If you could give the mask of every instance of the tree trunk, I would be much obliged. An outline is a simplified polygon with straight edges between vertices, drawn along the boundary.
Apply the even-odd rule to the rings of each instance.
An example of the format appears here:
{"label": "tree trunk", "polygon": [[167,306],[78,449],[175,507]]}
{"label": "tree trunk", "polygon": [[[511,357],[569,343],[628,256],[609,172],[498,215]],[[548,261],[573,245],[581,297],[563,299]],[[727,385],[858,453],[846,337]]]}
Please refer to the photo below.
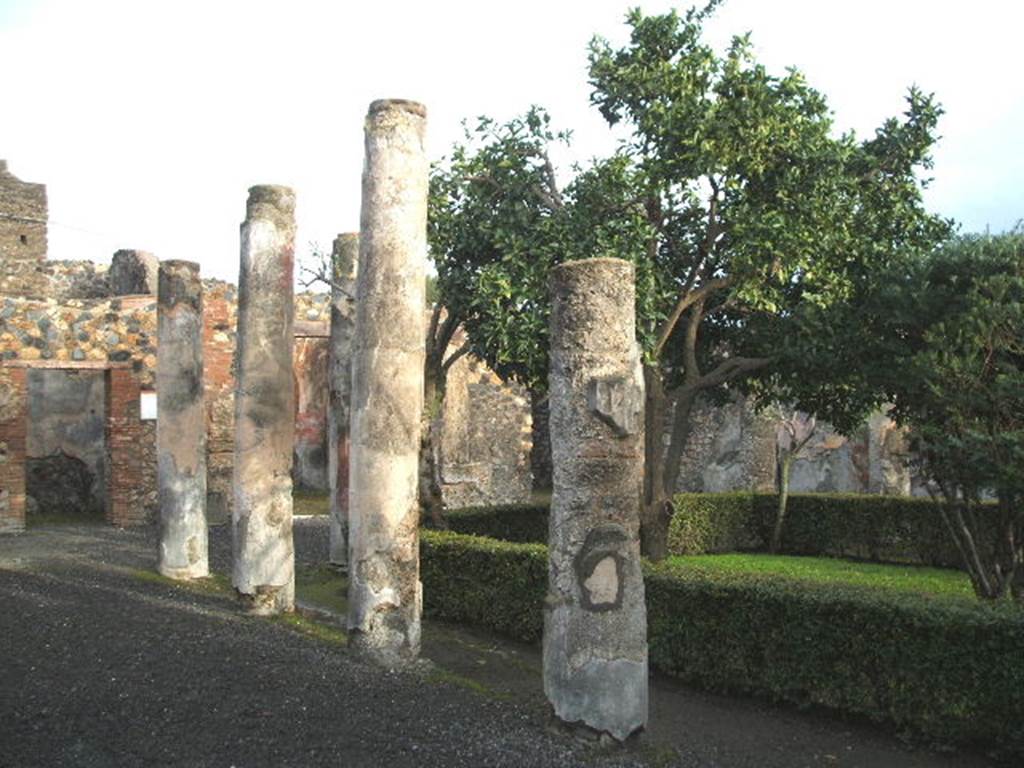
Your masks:
{"label": "tree trunk", "polygon": [[549,493],[552,488],[552,473],[548,399],[546,394],[540,394],[531,390],[530,395],[532,423],[532,442],[530,459],[532,479],[532,489],[535,494],[542,494]]}
{"label": "tree trunk", "polygon": [[667,554],[668,523],[670,518],[668,511],[669,500],[664,491],[664,463],[662,440],[665,429],[665,418],[666,398],[659,371],[656,367],[644,364],[645,392],[645,465],[641,511],[641,550],[643,555],[655,561],[664,559]]}
{"label": "tree trunk", "polygon": [[429,519],[434,527],[441,529],[448,528],[443,513],[443,499],[441,490],[439,461],[442,419],[441,419],[445,372],[436,349],[435,339],[428,339],[428,348],[424,376],[424,403],[419,462],[419,491],[421,519]]}
{"label": "tree trunk", "polygon": [[794,454],[789,451],[784,451],[781,456],[780,469],[778,503],[777,514],[768,550],[773,554],[777,554],[781,547],[781,537],[786,514],[788,500],[790,472]]}
{"label": "tree trunk", "polygon": [[691,417],[698,390],[693,387],[683,386],[674,397],[674,403],[671,438],[664,461],[665,467],[663,481],[663,487],[666,498],[671,499],[677,491],[682,459],[691,431],[692,426]]}

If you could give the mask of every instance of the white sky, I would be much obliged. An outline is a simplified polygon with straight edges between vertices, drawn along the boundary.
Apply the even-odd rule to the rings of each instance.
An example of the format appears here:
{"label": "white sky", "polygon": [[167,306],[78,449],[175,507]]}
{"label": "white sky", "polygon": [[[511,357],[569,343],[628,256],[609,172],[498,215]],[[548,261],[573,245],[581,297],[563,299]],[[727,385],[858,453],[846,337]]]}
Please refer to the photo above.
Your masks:
{"label": "white sky", "polygon": [[[358,226],[363,116],[371,99],[386,97],[412,98],[428,105],[431,158],[438,158],[461,133],[460,120],[485,113],[504,120],[537,103],[548,107],[557,126],[575,130],[575,151],[568,161],[608,153],[614,140],[588,99],[585,44],[596,33],[621,43],[628,31],[622,20],[630,0],[400,1],[248,0],[0,0],[0,156],[22,180],[47,183],[50,205],[50,258],[107,261],[116,248],[150,249],[160,257],[197,260],[206,276],[237,279],[238,233],[248,186],[258,183],[290,184],[298,193],[298,254]],[[946,109],[928,202],[932,209],[962,222],[965,230],[1005,230],[1023,216],[1024,76],[1019,57],[1024,5],[1018,0],[730,0],[709,25],[710,38],[724,44],[732,34],[752,30],[757,54],[773,73],[795,64],[830,101],[838,126],[866,135],[887,116],[902,112],[905,89],[913,83],[936,93]],[[672,3],[642,2],[647,12],[665,11]]]}

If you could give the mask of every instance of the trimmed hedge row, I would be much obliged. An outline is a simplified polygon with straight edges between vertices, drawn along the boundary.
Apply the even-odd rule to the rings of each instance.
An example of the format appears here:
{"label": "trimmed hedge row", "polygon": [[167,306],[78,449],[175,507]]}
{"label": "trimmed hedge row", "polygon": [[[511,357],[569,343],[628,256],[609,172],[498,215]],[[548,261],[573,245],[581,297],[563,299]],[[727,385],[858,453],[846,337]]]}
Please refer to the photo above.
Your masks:
{"label": "trimmed hedge row", "polygon": [[[792,554],[856,558],[884,562],[913,563],[944,567],[961,567],[961,558],[941,518],[938,504],[928,499],[860,494],[792,494],[789,500],[781,547],[782,552]],[[696,554],[766,549],[777,510],[777,495],[773,493],[727,493],[723,494],[680,494],[674,499],[675,513],[670,524],[669,547],[673,554]]]}
{"label": "trimmed hedge row", "polygon": [[529,642],[540,640],[542,633],[542,616],[540,611],[547,589],[547,549],[546,545],[502,542],[496,539],[420,529],[420,574],[424,596],[424,611],[427,615],[487,627],[507,636]]}
{"label": "trimmed hedge row", "polygon": [[467,508],[452,510],[445,513],[445,520],[450,530],[458,533],[481,536],[517,543],[548,543],[548,529],[549,506],[522,504]]}
{"label": "trimmed hedge row", "polygon": [[[940,517],[938,504],[928,499],[858,494],[792,494],[789,501],[781,551],[787,554],[846,557],[883,562],[912,563],[943,567],[962,567],[960,556]],[[669,527],[668,552],[681,555],[766,550],[777,508],[777,496],[772,493],[681,493],[674,498],[675,511]],[[511,505],[453,510],[445,516],[451,531],[489,537],[512,542],[547,543],[549,508],[545,505]]]}
{"label": "trimmed hedge row", "polygon": [[[653,667],[709,690],[735,691],[798,704],[815,704],[889,723],[927,738],[984,744],[1024,756],[1024,610],[967,601],[938,600],[847,586],[799,584],[784,578],[713,573],[690,567],[645,564],[650,660]],[[424,531],[421,540],[421,570],[427,615],[484,626],[519,640],[535,641],[541,638],[546,577],[546,548],[540,545],[506,543],[447,532]]]}

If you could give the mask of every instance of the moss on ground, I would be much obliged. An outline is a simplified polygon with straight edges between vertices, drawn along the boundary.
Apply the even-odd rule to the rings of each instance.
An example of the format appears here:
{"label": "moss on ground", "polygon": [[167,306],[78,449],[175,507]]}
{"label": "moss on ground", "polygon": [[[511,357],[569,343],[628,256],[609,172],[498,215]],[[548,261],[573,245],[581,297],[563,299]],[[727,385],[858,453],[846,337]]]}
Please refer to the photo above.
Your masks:
{"label": "moss on ground", "polygon": [[230,579],[226,574],[214,573],[205,578],[186,580],[178,580],[169,578],[157,572],[143,569],[135,569],[131,571],[132,577],[138,580],[150,583],[183,588],[193,592],[204,594],[233,595],[233,589]]}
{"label": "moss on ground", "polygon": [[460,674],[453,672],[435,664],[431,671],[426,675],[426,682],[436,684],[448,684],[460,687],[486,697],[497,700],[507,701],[513,698],[511,694],[497,691],[478,681]]}
{"label": "moss on ground", "polygon": [[281,624],[303,635],[327,644],[338,646],[346,646],[348,642],[347,634],[338,627],[316,621],[295,613],[289,613],[272,617],[271,621]]}
{"label": "moss on ground", "polygon": [[342,615],[347,614],[347,578],[335,569],[329,566],[320,566],[309,568],[299,568],[296,572],[296,598],[302,602]]}

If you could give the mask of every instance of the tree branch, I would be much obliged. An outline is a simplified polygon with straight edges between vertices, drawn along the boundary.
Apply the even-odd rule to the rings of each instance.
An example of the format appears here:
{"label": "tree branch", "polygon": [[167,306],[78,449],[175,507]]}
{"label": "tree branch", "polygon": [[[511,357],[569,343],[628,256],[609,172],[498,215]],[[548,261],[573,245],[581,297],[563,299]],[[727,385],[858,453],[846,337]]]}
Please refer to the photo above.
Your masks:
{"label": "tree branch", "polygon": [[771,363],[774,358],[760,358],[734,357],[725,360],[709,373],[701,377],[697,384],[698,389],[705,389],[720,385],[738,377],[739,375],[749,373],[765,367]]}
{"label": "tree branch", "polygon": [[453,364],[461,358],[469,353],[471,349],[471,343],[467,341],[442,363],[442,372],[447,373]]}
{"label": "tree branch", "polygon": [[711,294],[729,287],[734,283],[732,276],[712,279],[705,283],[699,288],[683,294],[670,315],[663,324],[658,336],[658,339],[653,351],[653,356],[656,357],[660,354],[672,333],[682,314],[691,306],[699,301],[703,301]]}

